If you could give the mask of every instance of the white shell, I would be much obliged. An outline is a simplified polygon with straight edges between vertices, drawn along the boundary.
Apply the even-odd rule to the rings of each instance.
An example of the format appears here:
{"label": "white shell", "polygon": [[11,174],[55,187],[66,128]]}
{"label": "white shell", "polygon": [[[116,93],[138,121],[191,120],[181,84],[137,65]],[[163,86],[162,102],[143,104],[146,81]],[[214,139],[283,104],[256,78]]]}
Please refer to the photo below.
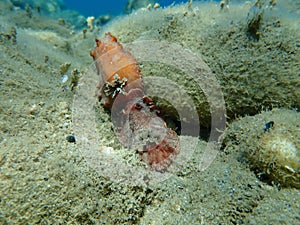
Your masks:
{"label": "white shell", "polygon": [[61,83],[64,83],[68,81],[68,76],[65,74],[64,74],[61,79]]}

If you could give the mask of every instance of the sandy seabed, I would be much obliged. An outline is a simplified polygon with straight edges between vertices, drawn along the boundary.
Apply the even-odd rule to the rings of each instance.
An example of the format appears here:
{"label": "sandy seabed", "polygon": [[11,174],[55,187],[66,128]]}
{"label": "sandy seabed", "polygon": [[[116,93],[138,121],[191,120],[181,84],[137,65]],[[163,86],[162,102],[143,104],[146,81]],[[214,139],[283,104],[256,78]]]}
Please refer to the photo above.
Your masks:
{"label": "sandy seabed", "polygon": [[[203,140],[199,141],[194,153],[187,165],[168,179],[155,185],[147,186],[130,185],[130,181],[119,183],[93,168],[84,158],[80,145],[66,141],[66,136],[75,135],[72,122],[73,99],[77,86],[71,79],[78,76],[83,79],[86,73],[91,69],[92,59],[88,53],[94,46],[94,38],[102,36],[105,31],[112,31],[123,42],[129,42],[151,38],[176,42],[184,46],[189,45],[192,51],[203,55],[205,61],[220,81],[230,117],[227,126],[233,129],[234,113],[239,117],[249,118],[243,108],[248,104],[252,117],[268,107],[260,109],[256,105],[272,104],[293,110],[299,105],[299,58],[299,29],[292,29],[292,25],[297,26],[300,17],[296,10],[290,19],[288,12],[278,10],[277,18],[283,26],[274,28],[276,21],[271,22],[266,20],[262,28],[265,32],[258,42],[253,42],[252,60],[266,62],[259,64],[261,69],[268,68],[264,71],[285,71],[276,87],[275,82],[260,85],[245,81],[243,88],[233,88],[239,86],[237,75],[242,71],[252,73],[251,66],[230,63],[238,60],[239,55],[230,55],[231,59],[222,61],[224,65],[219,60],[226,58],[224,54],[242,45],[239,41],[232,43],[223,38],[230,34],[238,40],[244,36],[248,40],[243,29],[243,23],[236,22],[241,26],[234,26],[228,15],[228,23],[220,23],[219,6],[214,4],[199,5],[189,9],[184,5],[148,12],[141,11],[109,23],[106,27],[86,33],[84,39],[82,31],[73,31],[71,24],[63,24],[34,12],[30,19],[23,10],[8,9],[0,15],[0,89],[1,93],[0,116],[0,224],[7,224],[256,224],[298,224],[300,220],[300,196],[299,189],[265,181],[254,172],[247,162],[240,160],[239,149],[235,139],[226,142],[210,166],[205,171],[199,171],[199,162],[207,142]],[[113,132],[109,114],[98,104],[95,96],[96,125],[100,141],[99,152],[105,146],[129,163],[135,160],[133,155],[123,156],[124,151],[128,152],[118,141]],[[200,41],[194,41],[191,32],[184,36],[180,27],[188,28],[187,23],[192,27],[193,23],[199,23],[198,29],[208,26],[207,33],[202,34]],[[270,92],[265,103],[259,96],[252,98],[250,93],[259,93],[258,89],[270,85],[267,90],[289,84],[283,88]],[[263,53],[255,51],[264,49],[259,47],[266,45],[270,52],[266,55],[285,57],[289,64],[277,63],[265,58]],[[235,18],[249,11],[249,6],[231,6],[227,13]],[[151,64],[142,68],[143,75],[164,71],[161,67],[152,68]],[[291,30],[296,30],[288,41],[282,34],[287,23],[291,26]],[[216,13],[213,24],[204,9],[209,9]],[[223,30],[224,36],[215,37],[215,31]],[[158,30],[153,24],[163,18]],[[69,77],[68,82],[62,83],[63,74]],[[249,129],[245,128],[246,133],[254,130],[249,122]],[[114,172],[115,168],[107,163],[108,170]],[[280,98],[281,104],[276,105],[275,98]],[[216,53],[209,57],[207,49]],[[264,127],[264,122],[252,125]],[[231,152],[231,144],[235,146],[235,151]],[[299,171],[294,171],[299,180]],[[273,47],[281,41],[281,46]],[[250,57],[243,55],[242,60]],[[225,24],[229,27],[220,27]],[[258,88],[252,92],[253,87]]]}

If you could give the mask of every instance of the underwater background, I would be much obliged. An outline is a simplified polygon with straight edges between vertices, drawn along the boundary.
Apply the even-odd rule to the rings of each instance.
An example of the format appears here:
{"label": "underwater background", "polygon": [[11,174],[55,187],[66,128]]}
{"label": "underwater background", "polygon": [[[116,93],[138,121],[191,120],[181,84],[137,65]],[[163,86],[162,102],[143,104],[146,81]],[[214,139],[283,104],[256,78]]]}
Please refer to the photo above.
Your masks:
{"label": "underwater background", "polygon": [[[300,219],[300,0],[270,0],[180,1],[126,0],[121,1],[21,0],[0,0],[0,224],[139,224],[143,225],[180,224],[299,224]],[[180,147],[174,158],[166,163],[166,171],[153,171],[139,156],[148,152],[141,149],[133,149],[123,144],[116,133],[111,112],[98,100],[100,78],[93,57],[100,42],[95,39],[117,42],[123,46],[120,51],[129,51],[136,61],[129,61],[140,68],[147,90],[153,91],[153,103],[145,97],[150,106],[154,103],[161,112],[160,116],[164,122],[156,134],[167,128],[173,129],[180,141]],[[198,123],[199,133],[183,132]],[[117,38],[108,39],[105,34],[109,32]],[[222,126],[215,126],[215,121],[220,122]]]}
{"label": "underwater background", "polygon": [[[83,1],[79,0],[65,0],[63,1],[66,7],[70,9],[76,10],[85,16],[97,16],[101,14],[109,14],[118,15],[123,14],[127,3],[127,1],[123,0],[117,0],[113,1],[105,0],[98,1],[90,0]],[[159,1],[155,1],[155,3],[158,3],[163,7],[173,4],[184,2],[185,1],[161,0]],[[143,2],[144,6],[146,1]]]}

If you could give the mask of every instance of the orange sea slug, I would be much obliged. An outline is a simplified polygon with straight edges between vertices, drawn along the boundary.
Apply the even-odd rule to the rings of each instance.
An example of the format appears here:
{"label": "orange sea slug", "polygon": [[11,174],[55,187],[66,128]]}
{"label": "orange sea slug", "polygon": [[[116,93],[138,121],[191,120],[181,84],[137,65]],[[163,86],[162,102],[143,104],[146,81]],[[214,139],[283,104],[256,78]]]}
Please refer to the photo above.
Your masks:
{"label": "orange sea slug", "polygon": [[98,85],[99,91],[98,96],[105,108],[111,108],[114,99],[119,92],[129,92],[130,89],[138,88],[143,90],[142,78],[141,73],[136,60],[130,53],[131,52],[126,51],[123,47],[111,33],[106,33],[102,40],[96,39],[97,47],[89,53],[95,61],[98,73],[100,77],[100,81]]}
{"label": "orange sea slug", "polygon": [[150,169],[158,171],[165,171],[179,152],[179,139],[176,133],[165,125],[164,120],[157,115],[157,111],[154,103],[144,92],[142,76],[136,60],[130,53],[124,49],[114,36],[110,33],[106,33],[103,39],[96,39],[97,46],[90,54],[94,60],[100,80],[98,87],[98,96],[103,106],[111,110],[112,114],[112,120],[115,126],[120,142],[125,146],[134,150],[139,155],[140,159],[146,163]]}

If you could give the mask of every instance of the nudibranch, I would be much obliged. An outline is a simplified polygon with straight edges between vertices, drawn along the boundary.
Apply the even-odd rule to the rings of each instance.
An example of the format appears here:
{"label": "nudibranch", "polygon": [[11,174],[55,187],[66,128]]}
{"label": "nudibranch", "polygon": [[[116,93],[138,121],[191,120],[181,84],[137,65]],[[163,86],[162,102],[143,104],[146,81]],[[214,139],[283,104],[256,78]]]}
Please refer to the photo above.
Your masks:
{"label": "nudibranch", "polygon": [[100,78],[100,81],[98,85],[98,97],[105,108],[111,108],[114,99],[119,92],[129,92],[129,90],[134,88],[143,89],[143,85],[141,73],[136,60],[131,54],[130,52],[126,51],[120,43],[118,43],[117,38],[110,33],[106,33],[102,40],[96,39],[97,47],[89,53],[93,58],[96,64],[97,71]]}
{"label": "nudibranch", "polygon": [[90,54],[94,60],[100,80],[97,86],[98,90],[98,97],[104,107],[111,110],[112,114],[112,120],[116,128],[117,134],[120,141],[123,145],[133,150],[139,155],[140,159],[148,165],[150,169],[161,172],[166,170],[179,152],[179,139],[176,133],[171,129],[167,127],[165,121],[157,115],[158,111],[152,99],[145,94],[144,89],[142,76],[136,60],[129,51],[125,50],[121,44],[117,40],[117,38],[110,33],[106,33],[103,39],[96,39],[96,48]]}

